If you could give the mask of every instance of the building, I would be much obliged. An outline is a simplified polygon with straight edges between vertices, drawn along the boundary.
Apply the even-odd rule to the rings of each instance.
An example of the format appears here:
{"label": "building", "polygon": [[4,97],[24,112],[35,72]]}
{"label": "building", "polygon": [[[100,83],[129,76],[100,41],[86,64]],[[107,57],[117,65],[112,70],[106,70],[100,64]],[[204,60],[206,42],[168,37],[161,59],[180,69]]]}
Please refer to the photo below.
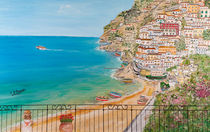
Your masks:
{"label": "building", "polygon": [[200,7],[200,16],[201,18],[205,18],[210,17],[210,9],[207,7]]}
{"label": "building", "polygon": [[197,13],[195,14],[199,13],[200,9],[200,6],[197,4],[189,4],[187,7],[187,12],[190,13]]}
{"label": "building", "polygon": [[179,34],[179,24],[175,23],[161,23],[160,25],[160,29],[164,30],[163,31],[163,36],[178,36]]}
{"label": "building", "polygon": [[151,45],[152,43],[152,39],[136,39],[136,43],[146,45]]}
{"label": "building", "polygon": [[158,70],[152,70],[151,72],[151,76],[163,76],[163,72],[164,74],[163,70],[156,69]]}
{"label": "building", "polygon": [[158,51],[158,49],[154,47],[150,46],[146,46],[140,45],[138,48],[138,52],[143,53],[157,53]]}
{"label": "building", "polygon": [[176,47],[172,46],[159,46],[158,48],[158,52],[165,53],[169,52],[174,55],[176,55]]}
{"label": "building", "polygon": [[202,37],[204,29],[202,28],[193,28],[193,37],[196,38]]}
{"label": "building", "polygon": [[208,46],[206,45],[198,45],[196,48],[196,53],[199,54],[207,54],[208,48]]}

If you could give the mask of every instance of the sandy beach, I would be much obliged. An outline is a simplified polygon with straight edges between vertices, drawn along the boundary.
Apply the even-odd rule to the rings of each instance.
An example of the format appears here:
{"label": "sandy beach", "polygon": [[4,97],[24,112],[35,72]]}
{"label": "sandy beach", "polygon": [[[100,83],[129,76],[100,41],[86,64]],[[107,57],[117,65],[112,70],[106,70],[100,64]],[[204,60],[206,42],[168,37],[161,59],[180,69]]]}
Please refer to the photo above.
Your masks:
{"label": "sandy beach", "polygon": [[[75,119],[73,122],[74,127],[74,131],[79,132],[95,132],[93,131],[100,132],[104,131],[115,132],[120,132],[124,130],[128,127],[131,122],[142,110],[145,106],[143,106],[137,105],[137,99],[138,101],[140,95],[148,96],[146,98],[151,99],[154,92],[158,90],[158,82],[150,82],[138,79],[137,82],[142,83],[143,89],[134,93],[130,95],[124,96],[122,98],[110,100],[105,103],[97,103],[101,105],[95,105],[87,106],[80,108],[75,111],[76,110],[65,111],[65,114],[70,113],[77,117]],[[60,113],[56,113],[56,115],[51,115],[53,116],[48,117],[48,120],[44,119],[37,119],[33,124],[33,131],[36,132],[58,132],[60,123],[59,118]],[[10,131],[15,132],[20,132],[20,126],[15,127]],[[111,103],[114,106],[110,106]],[[130,104],[127,107],[126,104]],[[122,106],[119,105],[122,104]],[[45,124],[47,123],[48,125]]]}

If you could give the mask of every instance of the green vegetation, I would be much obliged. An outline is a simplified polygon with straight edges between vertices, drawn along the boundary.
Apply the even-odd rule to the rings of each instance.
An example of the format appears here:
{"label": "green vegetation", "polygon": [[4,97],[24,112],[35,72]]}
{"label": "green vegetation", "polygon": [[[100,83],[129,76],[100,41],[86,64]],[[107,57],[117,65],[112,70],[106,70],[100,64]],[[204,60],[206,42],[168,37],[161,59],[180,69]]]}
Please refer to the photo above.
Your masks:
{"label": "green vegetation", "polygon": [[121,17],[125,17],[127,13],[127,11],[123,11],[117,16]]}
{"label": "green vegetation", "polygon": [[159,80],[160,79],[164,79],[168,76],[164,75],[166,76],[156,76],[148,75],[145,77],[152,80],[156,79]]}
{"label": "green vegetation", "polygon": [[174,67],[167,68],[166,71],[172,71],[173,69],[177,69],[177,66],[172,66]]}
{"label": "green vegetation", "polygon": [[134,19],[135,18],[141,14],[141,11],[137,8],[131,8],[130,10],[124,11],[119,14],[118,17],[123,17],[124,21],[124,25],[125,24],[132,22]]}
{"label": "green vegetation", "polygon": [[162,90],[163,91],[164,91],[170,88],[170,85],[165,83],[166,82],[160,82],[160,86]]}
{"label": "green vegetation", "polygon": [[190,79],[183,84],[179,84],[175,89],[158,94],[156,97],[155,105],[158,105],[154,108],[155,110],[151,115],[147,124],[144,130],[146,132],[165,131],[170,132],[183,131],[181,132],[196,131],[208,131],[209,119],[208,113],[209,107],[208,102],[210,99],[210,88],[209,83],[210,83],[209,79],[210,71],[210,57],[206,55],[191,55],[189,58],[193,60],[195,64],[199,66],[197,71],[192,74],[191,75]]}
{"label": "green vegetation", "polygon": [[104,27],[104,31],[106,31],[112,29],[113,29],[113,24],[111,23],[109,24]]}
{"label": "green vegetation", "polygon": [[210,29],[206,29],[208,30],[204,30],[203,35],[204,40],[210,40]]}
{"label": "green vegetation", "polygon": [[182,63],[184,65],[190,65],[190,60],[186,58]]}
{"label": "green vegetation", "polygon": [[151,12],[147,17],[146,16],[141,24],[141,26],[143,26],[152,21],[153,20],[155,19],[153,18]]}
{"label": "green vegetation", "polygon": [[126,27],[125,30],[134,30],[136,28],[133,26],[129,27]]}
{"label": "green vegetation", "polygon": [[141,7],[141,0],[135,0],[132,8],[140,9]]}
{"label": "green vegetation", "polygon": [[181,51],[183,51],[186,47],[184,36],[181,36],[181,39],[179,41],[175,42],[176,50],[180,52]]}
{"label": "green vegetation", "polygon": [[198,76],[198,75],[203,77],[204,79],[209,80],[210,80],[210,57],[207,55],[201,55],[198,54],[194,55],[190,55],[190,56],[189,58],[194,60],[194,64],[198,65],[198,69],[197,73],[193,74],[194,77]]}
{"label": "green vegetation", "polygon": [[109,38],[108,37],[109,41],[117,39],[115,38],[118,37],[122,37],[122,34],[118,31],[117,31],[113,33],[110,33]]}
{"label": "green vegetation", "polygon": [[209,7],[207,8],[210,8],[210,1],[209,0],[205,0],[205,5]]}
{"label": "green vegetation", "polygon": [[133,52],[134,50],[134,53],[135,55],[138,50],[139,44],[137,43],[135,43],[134,48]]}
{"label": "green vegetation", "polygon": [[182,24],[181,22],[182,26],[182,31],[184,28],[184,26],[188,25],[186,23],[186,19],[185,21],[184,17],[182,17]]}

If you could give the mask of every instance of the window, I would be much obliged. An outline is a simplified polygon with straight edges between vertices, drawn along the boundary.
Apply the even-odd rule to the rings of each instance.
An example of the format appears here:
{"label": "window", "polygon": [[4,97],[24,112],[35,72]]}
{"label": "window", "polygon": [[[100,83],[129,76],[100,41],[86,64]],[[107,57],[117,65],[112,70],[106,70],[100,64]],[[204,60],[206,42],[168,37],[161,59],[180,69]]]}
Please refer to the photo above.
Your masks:
{"label": "window", "polygon": [[204,16],[207,17],[207,15]]}
{"label": "window", "polygon": [[203,15],[200,16],[203,17]]}
{"label": "window", "polygon": [[200,12],[203,13],[203,11]]}
{"label": "window", "polygon": [[204,12],[207,13],[207,12],[208,11]]}

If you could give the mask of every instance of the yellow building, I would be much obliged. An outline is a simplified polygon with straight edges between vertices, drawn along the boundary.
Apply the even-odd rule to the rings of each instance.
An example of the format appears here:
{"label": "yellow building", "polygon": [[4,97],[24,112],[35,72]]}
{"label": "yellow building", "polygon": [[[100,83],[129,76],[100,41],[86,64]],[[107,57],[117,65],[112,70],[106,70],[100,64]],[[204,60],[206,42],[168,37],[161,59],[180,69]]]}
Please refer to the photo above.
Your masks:
{"label": "yellow building", "polygon": [[159,46],[158,51],[158,52],[165,53],[169,52],[174,55],[176,54],[176,47],[172,46]]}
{"label": "yellow building", "polygon": [[205,29],[199,28],[194,28],[193,31],[193,37],[196,38],[202,37],[203,31]]}
{"label": "yellow building", "polygon": [[200,11],[200,6],[196,4],[189,4],[187,7],[188,14],[189,13],[199,13]]}

